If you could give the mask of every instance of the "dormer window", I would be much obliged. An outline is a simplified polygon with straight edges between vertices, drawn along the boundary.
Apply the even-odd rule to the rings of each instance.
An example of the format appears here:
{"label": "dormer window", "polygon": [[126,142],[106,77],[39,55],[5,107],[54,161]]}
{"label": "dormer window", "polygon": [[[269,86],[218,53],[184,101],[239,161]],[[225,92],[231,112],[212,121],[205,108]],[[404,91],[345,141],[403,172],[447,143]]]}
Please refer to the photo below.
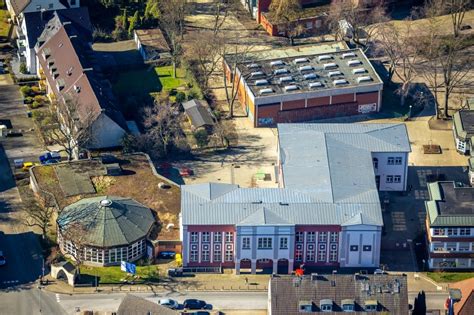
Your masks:
{"label": "dormer window", "polygon": [[329,299],[325,299],[320,301],[320,308],[322,312],[332,312],[333,302],[333,301]]}
{"label": "dormer window", "polygon": [[366,300],[365,303],[365,311],[368,312],[377,312],[378,301],[376,300]]}
{"label": "dormer window", "polygon": [[349,299],[346,299],[341,301],[342,309],[345,312],[354,312],[355,310],[355,306],[354,301]]}
{"label": "dormer window", "polygon": [[301,313],[308,313],[315,312],[315,310],[314,305],[312,301],[308,301],[302,300],[304,301],[299,301],[298,311]]}

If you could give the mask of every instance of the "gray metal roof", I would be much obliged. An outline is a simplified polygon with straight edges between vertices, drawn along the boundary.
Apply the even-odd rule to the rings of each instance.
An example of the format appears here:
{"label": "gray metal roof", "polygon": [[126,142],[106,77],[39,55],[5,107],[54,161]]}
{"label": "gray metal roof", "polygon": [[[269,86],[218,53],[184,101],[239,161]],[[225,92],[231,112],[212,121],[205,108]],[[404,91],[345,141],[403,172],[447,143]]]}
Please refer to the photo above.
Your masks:
{"label": "gray metal roof", "polygon": [[321,124],[307,123],[305,124],[278,124],[280,159],[283,173],[284,187],[315,194],[321,199],[327,202],[348,203],[379,203],[371,154],[373,152],[407,152],[411,151],[405,124]]}
{"label": "gray metal roof", "polygon": [[193,99],[182,104],[183,107],[192,124],[196,128],[198,128],[206,125],[210,126],[214,125],[214,121],[211,113],[207,104],[203,106],[202,101]]}
{"label": "gray metal roof", "polygon": [[284,188],[241,188],[236,185],[211,183],[182,186],[181,212],[183,225],[217,225],[221,224],[252,225],[272,224],[277,225],[299,224],[320,224],[353,225],[364,224],[382,226],[383,222],[372,162],[371,152],[410,152],[410,147],[405,126],[401,124],[280,124],[278,128],[279,132],[280,158],[284,177]]}
{"label": "gray metal roof", "polygon": [[457,187],[454,182],[435,182],[428,184],[428,189],[430,196],[430,200],[425,202],[427,212],[430,224],[431,227],[460,226],[474,227],[474,187]]}
{"label": "gray metal roof", "polygon": [[83,241],[89,246],[104,247],[108,247],[125,246],[147,236],[155,221],[151,210],[145,206],[132,199],[119,197],[103,196],[98,197],[88,198],[83,199],[64,208],[57,220],[58,225],[61,231],[67,231],[70,227],[74,228],[78,225],[86,231],[87,235]]}

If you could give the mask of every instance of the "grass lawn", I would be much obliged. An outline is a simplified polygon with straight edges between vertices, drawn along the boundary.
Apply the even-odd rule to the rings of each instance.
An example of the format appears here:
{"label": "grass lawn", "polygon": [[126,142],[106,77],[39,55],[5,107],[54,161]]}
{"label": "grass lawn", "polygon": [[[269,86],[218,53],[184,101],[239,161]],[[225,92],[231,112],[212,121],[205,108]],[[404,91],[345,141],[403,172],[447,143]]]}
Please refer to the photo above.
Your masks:
{"label": "grass lawn", "polygon": [[434,281],[442,283],[448,282],[456,282],[468,279],[474,277],[474,273],[470,272],[429,272],[428,271],[427,276],[434,280]]}
{"label": "grass lawn", "polygon": [[156,74],[157,74],[162,85],[165,90],[169,91],[185,85],[187,84],[187,80],[185,78],[185,70],[181,68],[176,68],[176,78],[173,77],[173,66],[163,66],[157,67],[155,69]]}
{"label": "grass lawn", "polygon": [[158,92],[162,90],[162,84],[156,73],[153,69],[149,68],[143,68],[143,69],[127,71],[120,73],[117,80],[114,84],[113,89],[117,96],[128,94],[132,94],[140,96],[148,95],[154,92]]}
{"label": "grass lawn", "polygon": [[[136,269],[137,274],[135,279],[131,276],[122,271],[119,266],[103,267],[98,267],[80,266],[81,273],[82,281],[87,282],[94,279],[96,275],[99,277],[99,283],[121,283],[125,280],[129,281],[134,280],[135,283],[154,282],[158,282],[158,266],[154,265],[148,266],[137,266]],[[161,274],[164,274],[165,271],[161,270]]]}

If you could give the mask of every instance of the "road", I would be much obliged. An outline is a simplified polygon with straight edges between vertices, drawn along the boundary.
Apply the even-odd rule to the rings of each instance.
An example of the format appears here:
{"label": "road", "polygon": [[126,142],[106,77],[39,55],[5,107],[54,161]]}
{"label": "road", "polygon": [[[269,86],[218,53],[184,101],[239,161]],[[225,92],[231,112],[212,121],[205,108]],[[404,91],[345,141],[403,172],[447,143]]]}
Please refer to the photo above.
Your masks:
{"label": "road", "polygon": [[30,159],[39,154],[42,150],[34,133],[28,130],[32,128],[32,123],[27,117],[25,108],[21,103],[21,96],[18,91],[18,87],[12,84],[8,77],[0,75],[0,119],[10,121],[14,129],[21,129],[25,131],[25,136],[16,138],[0,138],[0,249],[5,255],[7,262],[5,266],[0,267],[0,314],[40,314],[40,308],[43,314],[63,314],[64,312],[55,300],[48,295],[36,288],[35,282],[42,273],[42,252],[37,236],[26,228],[21,222],[21,199],[15,183],[9,161],[16,158],[23,158]]}
{"label": "road", "polygon": [[[204,300],[213,305],[214,309],[225,310],[265,310],[267,307],[267,292],[196,292],[181,292],[159,293],[156,296],[152,293],[132,293],[135,295],[156,302],[162,297],[166,297],[174,299],[181,303],[188,298],[195,298]],[[60,305],[65,310],[66,314],[76,314],[76,307],[79,307],[82,311],[86,310],[101,311],[116,311],[121,301],[124,297],[126,293],[115,293],[111,294],[84,294],[69,296],[71,295],[55,295],[54,298],[58,300]],[[48,294],[54,295],[52,292]],[[53,298],[51,295],[49,298]]]}
{"label": "road", "polygon": [[[180,293],[174,292],[169,293],[160,293],[155,296],[153,293],[131,293],[137,296],[156,302],[162,297],[166,297],[174,299],[181,303],[187,298],[195,298],[204,300],[213,305],[214,309],[225,310],[263,310],[267,309],[267,302],[268,296],[267,292],[184,292]],[[126,293],[100,294],[95,294],[65,295],[49,293],[49,299],[56,299],[67,314],[75,314],[77,306],[82,310],[105,311],[116,311],[121,301]],[[427,305],[428,309],[443,309],[446,296],[446,292],[427,292]],[[409,292],[409,303],[413,305],[414,298],[418,295],[414,292]]]}

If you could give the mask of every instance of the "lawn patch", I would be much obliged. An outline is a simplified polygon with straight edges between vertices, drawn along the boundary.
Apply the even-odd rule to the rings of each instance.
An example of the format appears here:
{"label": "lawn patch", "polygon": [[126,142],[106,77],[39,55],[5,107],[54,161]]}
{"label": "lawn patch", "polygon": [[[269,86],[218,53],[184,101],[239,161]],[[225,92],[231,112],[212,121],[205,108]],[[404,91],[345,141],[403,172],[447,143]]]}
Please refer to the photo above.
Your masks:
{"label": "lawn patch", "polygon": [[427,276],[435,281],[440,283],[444,283],[448,282],[448,283],[461,281],[464,280],[474,277],[474,273],[470,272],[429,272],[428,271]]}
{"label": "lawn patch", "polygon": [[141,97],[149,96],[151,92],[152,93],[158,92],[162,90],[162,84],[156,72],[151,68],[144,68],[137,70],[125,71],[118,74],[117,80],[114,84],[113,89],[117,96],[129,95],[133,95]]}
{"label": "lawn patch", "polygon": [[176,89],[180,87],[186,88],[187,81],[185,77],[185,70],[181,68],[176,68],[176,78],[173,77],[173,66],[162,66],[157,68],[156,66],[155,71],[159,78],[164,90],[171,91],[172,89]]}
{"label": "lawn patch", "polygon": [[147,266],[136,266],[136,273],[135,277],[129,275],[120,269],[120,266],[100,267],[81,266],[80,270],[81,272],[81,277],[85,276],[88,282],[89,279],[95,281],[95,278],[97,275],[99,284],[120,284],[126,281],[132,281],[135,283],[158,282],[159,276],[159,271],[158,266],[154,265]]}

